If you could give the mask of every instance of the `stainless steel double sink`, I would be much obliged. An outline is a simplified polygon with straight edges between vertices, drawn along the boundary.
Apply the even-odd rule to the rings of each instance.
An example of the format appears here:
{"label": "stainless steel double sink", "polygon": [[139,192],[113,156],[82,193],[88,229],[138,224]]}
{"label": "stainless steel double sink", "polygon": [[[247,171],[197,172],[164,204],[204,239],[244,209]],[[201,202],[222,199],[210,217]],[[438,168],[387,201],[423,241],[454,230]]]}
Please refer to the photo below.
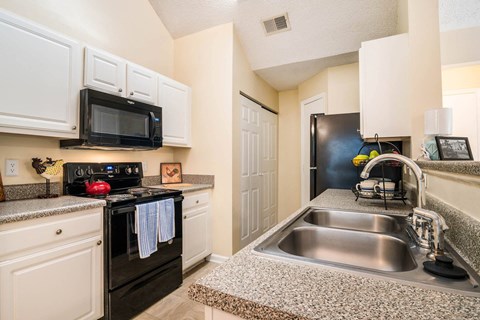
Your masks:
{"label": "stainless steel double sink", "polygon": [[406,231],[407,223],[405,217],[341,210],[326,209],[317,207],[309,207],[292,222],[273,234],[254,248],[254,252],[277,259],[293,261],[299,263],[318,264],[412,284],[418,286],[459,293],[467,295],[480,296],[479,276],[448,246],[448,255],[453,258],[456,265],[466,269],[469,274],[469,278],[460,280],[447,279],[430,274],[423,270],[423,263],[426,259],[427,250],[417,247],[409,237]]}

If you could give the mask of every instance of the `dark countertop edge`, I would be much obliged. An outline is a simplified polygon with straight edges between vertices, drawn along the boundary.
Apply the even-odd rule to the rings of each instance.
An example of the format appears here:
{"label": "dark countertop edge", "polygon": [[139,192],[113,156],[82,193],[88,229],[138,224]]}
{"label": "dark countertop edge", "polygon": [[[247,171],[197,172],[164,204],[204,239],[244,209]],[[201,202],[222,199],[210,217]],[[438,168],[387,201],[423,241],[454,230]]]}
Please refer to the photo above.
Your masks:
{"label": "dark countertop edge", "polygon": [[480,161],[415,161],[420,168],[423,169],[437,171],[459,174],[476,176],[480,176]]}
{"label": "dark countertop edge", "polygon": [[[42,218],[51,216],[55,216],[80,211],[87,210],[104,207],[107,203],[103,200],[96,199],[89,203],[80,203],[76,205],[72,205],[60,206],[56,208],[50,209],[46,209],[35,211],[30,211],[18,213],[6,216],[0,216],[0,225],[11,223],[24,221]],[[24,200],[11,200],[14,201],[26,201]],[[31,198],[26,200],[32,200]]]}

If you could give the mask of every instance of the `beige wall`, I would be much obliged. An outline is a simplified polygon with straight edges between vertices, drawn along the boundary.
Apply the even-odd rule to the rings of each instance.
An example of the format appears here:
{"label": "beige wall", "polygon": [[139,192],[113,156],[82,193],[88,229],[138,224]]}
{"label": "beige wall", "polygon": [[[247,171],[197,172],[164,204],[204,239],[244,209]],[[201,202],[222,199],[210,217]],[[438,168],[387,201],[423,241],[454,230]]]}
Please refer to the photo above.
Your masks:
{"label": "beige wall", "polygon": [[[169,162],[173,161],[173,153],[171,148],[166,147],[153,151],[107,151],[85,150],[70,150],[60,149],[58,140],[49,138],[23,135],[19,135],[0,133],[0,163],[2,170],[2,177],[4,185],[10,185],[28,183],[42,183],[46,180],[35,173],[31,165],[33,157],[38,157],[44,160],[47,156],[56,159],[62,159],[66,162],[110,162],[133,161],[142,161],[146,162],[148,170],[144,172],[145,176],[160,175],[160,162]],[[6,177],[4,172],[5,159],[19,159],[19,176],[15,177]],[[51,180],[54,181],[61,181],[61,175]]]}
{"label": "beige wall", "polygon": [[[147,0],[106,0],[102,1],[88,0],[46,0],[42,1],[24,0],[20,1],[8,0],[0,0],[0,7],[50,28],[56,31],[115,54],[169,76],[173,74],[173,41],[169,34]],[[16,177],[2,177],[5,185],[28,183],[43,182],[44,179],[36,175],[31,167],[31,157],[42,157],[62,158],[66,161],[146,161],[148,166],[145,175],[159,175],[159,163],[173,161],[173,150],[169,148],[163,148],[159,150],[142,152],[80,151],[60,150],[58,140],[52,138],[4,134],[0,134],[0,171],[4,172],[5,159],[18,159],[20,163],[20,174]]]}
{"label": "beige wall", "polygon": [[327,103],[328,114],[337,114],[359,112],[360,110],[359,85],[359,63],[354,63],[345,65],[334,67],[328,69],[328,80]]}
{"label": "beige wall", "polygon": [[334,114],[359,112],[360,101],[359,98],[359,63],[355,63],[329,68],[324,70],[313,77],[301,83],[298,87],[298,97],[299,103],[302,101],[322,93],[326,93],[327,114]]}
{"label": "beige wall", "polygon": [[161,73],[169,77],[173,76],[173,40],[151,6],[148,0],[49,0],[0,0],[0,8],[6,9],[66,35],[70,36],[87,44],[97,47]]}
{"label": "beige wall", "polygon": [[[307,99],[317,95],[321,93],[327,93],[328,91],[328,69],[326,69],[309,79],[305,81],[298,85],[298,96],[299,102]],[[328,93],[326,100],[328,105]],[[300,110],[297,111],[300,112]]]}
{"label": "beige wall", "polygon": [[279,93],[279,182],[278,205],[278,221],[281,221],[300,208],[301,204],[300,183],[301,162],[300,157],[300,119],[298,90],[283,91]]}
{"label": "beige wall", "polygon": [[409,31],[409,92],[408,101],[411,114],[412,127],[411,142],[411,157],[415,159],[420,155],[420,145],[422,144],[424,136],[424,112],[429,109],[442,107],[441,65],[440,60],[440,41],[438,7],[438,0],[426,1],[408,0],[408,7]]}
{"label": "beige wall", "polygon": [[441,33],[441,61],[442,65],[448,65],[475,62],[480,62],[480,27],[471,27],[473,28],[458,29]]}
{"label": "beige wall", "polygon": [[446,68],[442,70],[442,85],[443,91],[456,90],[476,88],[480,88],[480,64],[466,66]]}
{"label": "beige wall", "polygon": [[180,161],[187,172],[191,172],[215,175],[215,187],[212,193],[213,231],[213,253],[228,256],[232,254],[232,109],[233,55],[233,25],[229,23],[187,36],[175,40],[175,79],[192,87],[192,149],[179,150],[175,152],[175,160]]}

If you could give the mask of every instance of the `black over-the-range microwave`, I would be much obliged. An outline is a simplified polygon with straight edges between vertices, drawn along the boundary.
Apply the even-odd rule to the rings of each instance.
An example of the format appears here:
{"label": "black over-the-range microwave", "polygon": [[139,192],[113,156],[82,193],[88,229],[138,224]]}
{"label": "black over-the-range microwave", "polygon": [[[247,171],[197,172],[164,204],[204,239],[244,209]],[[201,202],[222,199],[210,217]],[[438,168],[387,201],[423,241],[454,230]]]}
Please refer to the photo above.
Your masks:
{"label": "black over-the-range microwave", "polygon": [[82,89],[80,94],[79,139],[62,140],[59,145],[63,148],[78,149],[134,150],[149,150],[156,149],[162,146],[162,113],[161,108],[156,106],[89,89]]}

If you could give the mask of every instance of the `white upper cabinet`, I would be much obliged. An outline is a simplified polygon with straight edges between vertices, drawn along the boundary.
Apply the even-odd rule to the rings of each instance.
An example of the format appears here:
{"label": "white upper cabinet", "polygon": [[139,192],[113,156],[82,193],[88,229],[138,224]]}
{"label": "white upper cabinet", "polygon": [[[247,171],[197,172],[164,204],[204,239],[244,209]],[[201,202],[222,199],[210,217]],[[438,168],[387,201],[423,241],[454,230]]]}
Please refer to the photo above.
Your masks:
{"label": "white upper cabinet", "polygon": [[163,145],[170,146],[191,147],[191,88],[185,85],[164,76],[159,76],[159,91],[158,105],[162,108],[163,141]]}
{"label": "white upper cabinet", "polygon": [[157,82],[158,74],[153,71],[131,63],[127,63],[127,86],[128,98],[139,100],[155,105],[157,104]]}
{"label": "white upper cabinet", "polygon": [[153,105],[157,105],[157,73],[151,70],[135,64],[121,58],[98,49],[87,47],[85,51],[85,86],[131,99],[148,103]]}
{"label": "white upper cabinet", "polygon": [[126,84],[126,61],[120,58],[100,50],[87,47],[85,50],[85,86],[94,88],[121,96],[125,98]]}
{"label": "white upper cabinet", "polygon": [[374,137],[376,133],[381,137],[405,137],[411,135],[411,128],[410,113],[408,105],[408,72],[409,64],[408,33],[394,36],[363,42],[360,51],[360,90],[361,132],[364,139]]}
{"label": "white upper cabinet", "polygon": [[0,9],[0,37],[1,41],[0,58],[0,90],[1,94],[0,115],[0,132],[5,132],[67,138],[78,137],[77,128],[77,122],[79,91],[81,87],[81,78],[82,64],[81,47],[78,42],[56,33],[36,24]]}

